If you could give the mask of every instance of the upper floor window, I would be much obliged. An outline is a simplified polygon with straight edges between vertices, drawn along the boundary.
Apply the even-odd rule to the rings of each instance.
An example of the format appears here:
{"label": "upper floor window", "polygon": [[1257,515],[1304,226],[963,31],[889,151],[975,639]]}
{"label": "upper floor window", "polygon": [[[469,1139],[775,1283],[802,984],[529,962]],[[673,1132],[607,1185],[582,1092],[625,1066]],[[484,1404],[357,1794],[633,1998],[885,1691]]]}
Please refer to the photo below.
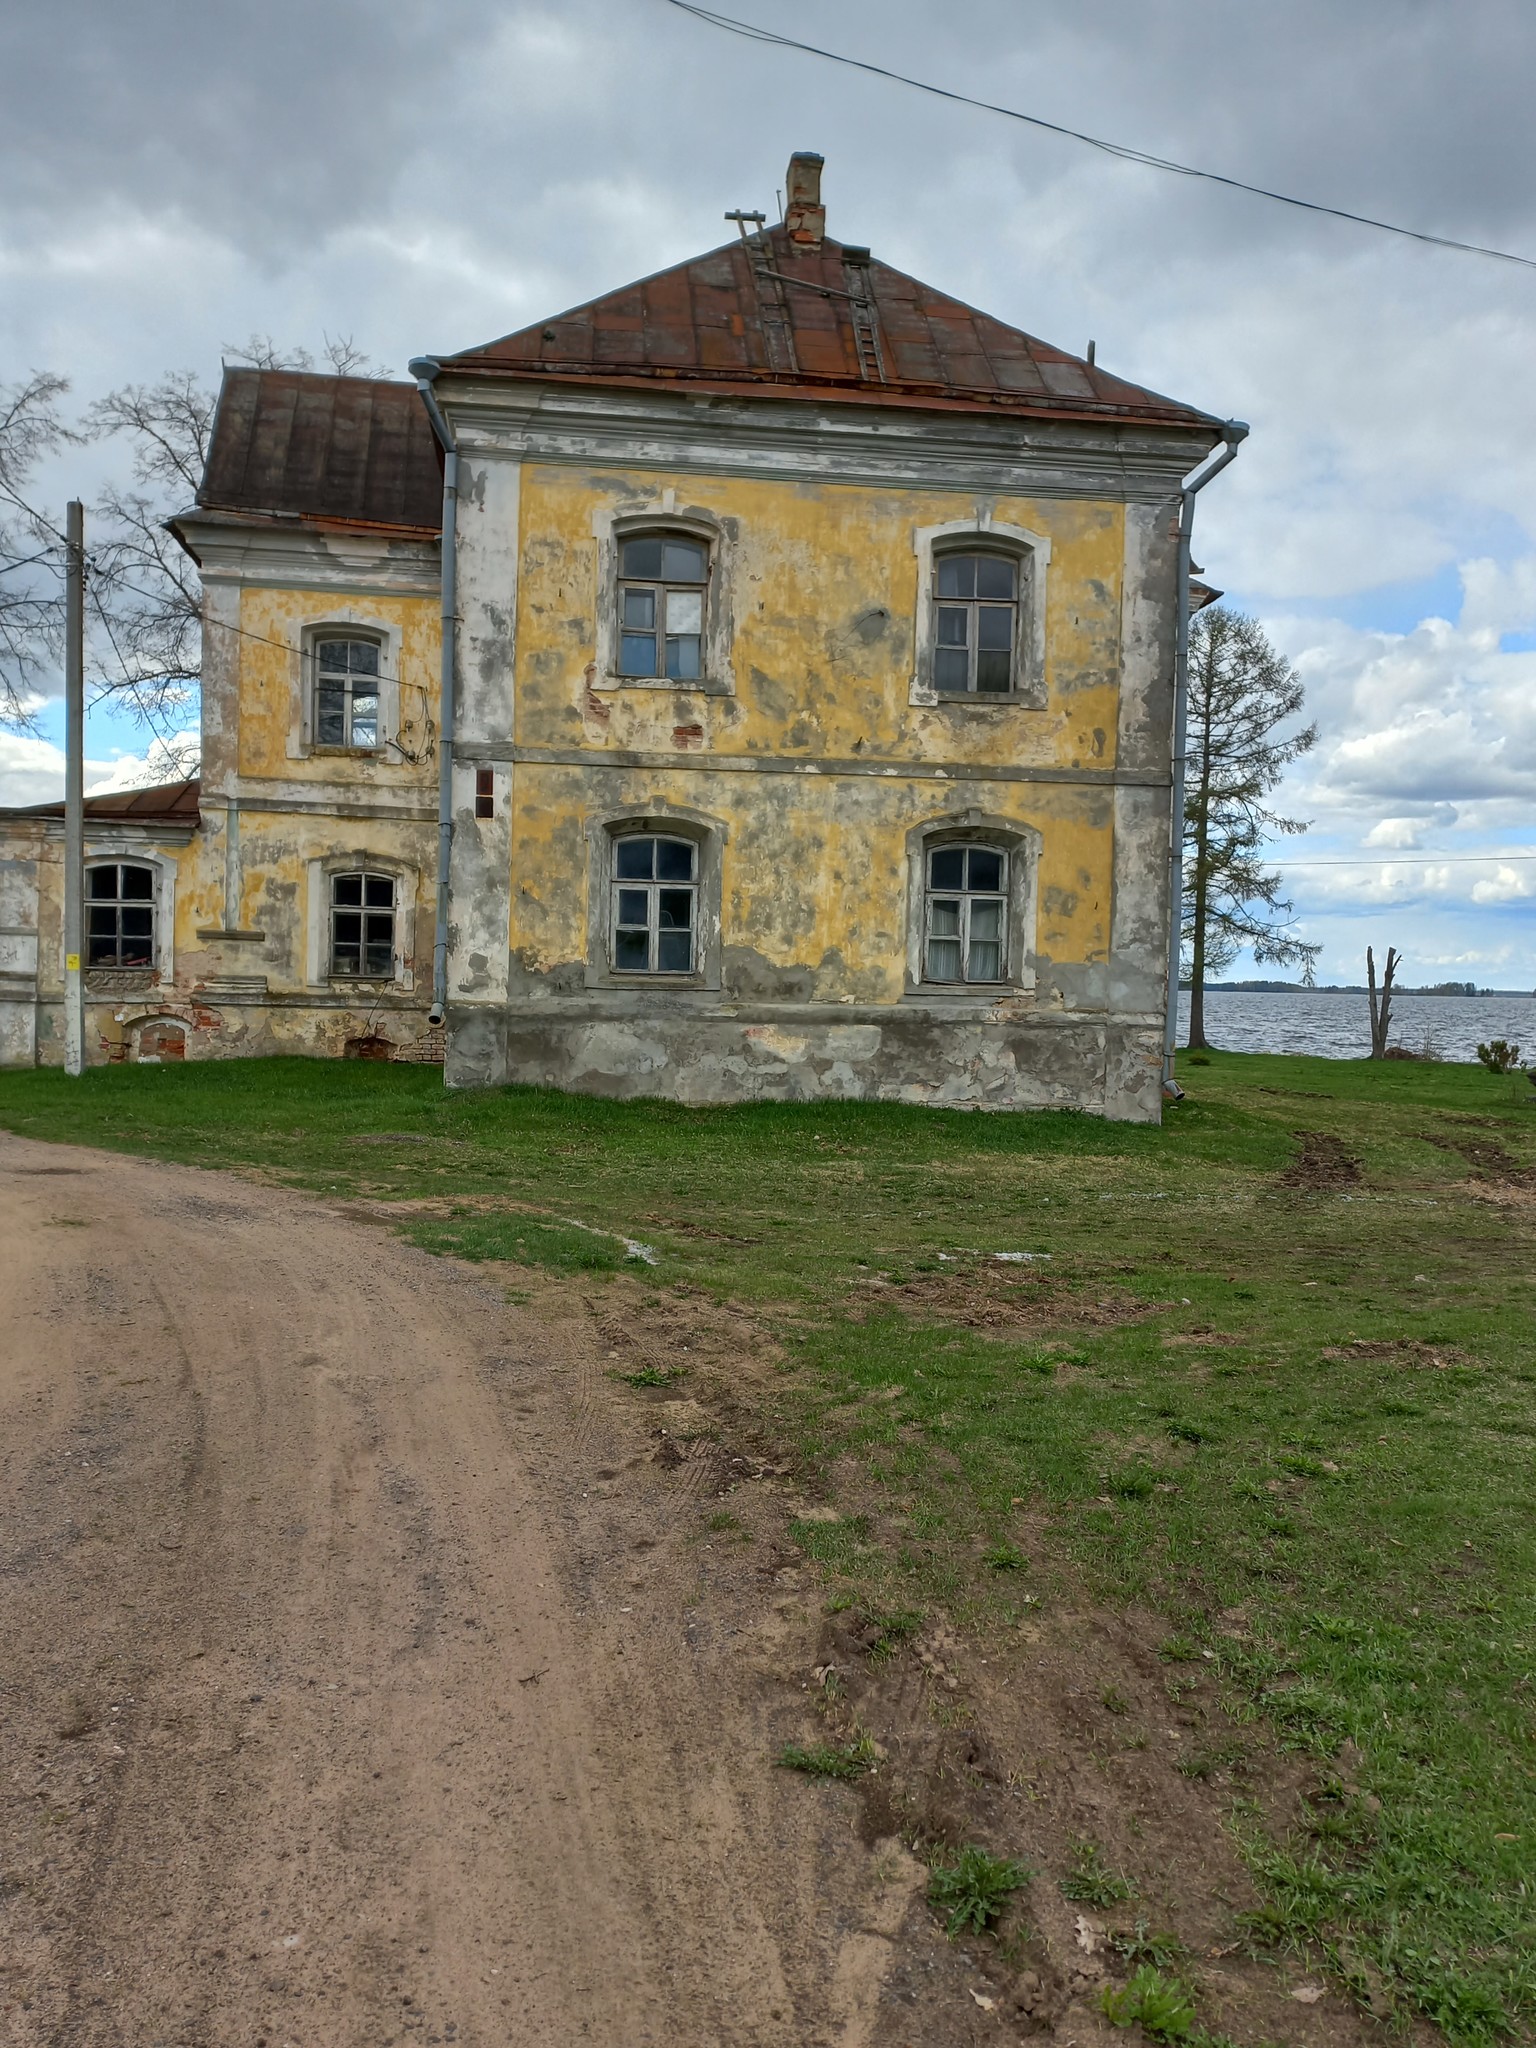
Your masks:
{"label": "upper floor window", "polygon": [[702,677],[709,552],[705,542],[684,534],[654,533],[625,538],[619,546],[619,673],[622,677],[692,681]]}
{"label": "upper floor window", "polygon": [[86,964],[88,968],[153,967],[155,955],[155,871],[146,865],[124,862],[92,866],[87,873],[86,936]]}
{"label": "upper floor window", "polygon": [[697,946],[698,847],[691,841],[648,834],[627,834],[613,840],[612,966],[615,972],[651,974],[690,974],[695,971]]}
{"label": "upper floor window", "polygon": [[1008,853],[996,846],[948,843],[928,850],[925,901],[924,980],[936,983],[999,983],[1007,977]]}
{"label": "upper floor window", "polygon": [[939,553],[934,559],[934,646],[932,652],[933,688],[941,695],[1004,695],[1014,691],[1020,641],[1020,564],[1012,554],[967,551]]}
{"label": "upper floor window", "polygon": [[380,702],[380,643],[371,637],[326,635],[314,641],[314,737],[317,745],[371,750],[379,747],[381,731]]}
{"label": "upper floor window", "polygon": [[395,971],[396,943],[396,884],[393,876],[367,871],[335,873],[331,878],[330,943],[330,974],[336,978],[392,979]]}

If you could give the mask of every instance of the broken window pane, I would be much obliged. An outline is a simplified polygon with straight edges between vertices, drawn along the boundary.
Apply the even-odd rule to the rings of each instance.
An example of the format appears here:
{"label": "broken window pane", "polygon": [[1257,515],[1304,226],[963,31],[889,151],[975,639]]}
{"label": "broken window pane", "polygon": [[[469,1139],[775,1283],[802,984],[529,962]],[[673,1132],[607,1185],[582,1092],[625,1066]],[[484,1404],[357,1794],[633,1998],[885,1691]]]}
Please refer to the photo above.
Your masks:
{"label": "broken window pane", "polygon": [[702,630],[702,590],[670,590],[667,595],[666,624],[669,635],[699,635]]}
{"label": "broken window pane", "polygon": [[333,875],[331,883],[331,976],[345,978],[391,979],[395,972],[395,915],[396,885],[393,877],[367,872],[355,872]]}
{"label": "broken window pane", "polygon": [[394,883],[391,877],[372,874],[364,876],[364,902],[370,906],[392,907],[394,902]]}
{"label": "broken window pane", "polygon": [[125,899],[151,899],[154,892],[154,873],[148,868],[124,864],[120,869],[105,871],[110,875],[116,873],[120,878],[120,894]]}
{"label": "broken window pane", "polygon": [[378,701],[376,695],[354,697],[351,739],[351,745],[358,747],[373,746],[377,744],[378,732]]}
{"label": "broken window pane", "polygon": [[691,927],[693,895],[691,889],[664,889],[658,891],[658,923],[661,930],[685,930]]}
{"label": "broken window pane", "polygon": [[332,894],[334,904],[361,904],[362,900],[363,878],[361,874],[342,874],[334,877]]}
{"label": "broken window pane", "polygon": [[87,878],[87,893],[94,897],[115,898],[118,893],[117,879],[119,871],[114,867],[90,869]]}

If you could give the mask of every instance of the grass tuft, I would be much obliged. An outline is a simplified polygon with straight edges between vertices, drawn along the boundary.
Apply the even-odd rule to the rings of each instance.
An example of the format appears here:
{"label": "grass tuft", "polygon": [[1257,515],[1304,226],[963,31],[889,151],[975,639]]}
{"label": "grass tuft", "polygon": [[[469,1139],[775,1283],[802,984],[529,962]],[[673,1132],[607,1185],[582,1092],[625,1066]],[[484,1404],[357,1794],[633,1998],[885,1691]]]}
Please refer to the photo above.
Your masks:
{"label": "grass tuft", "polygon": [[1081,1841],[1076,1845],[1073,1870],[1060,1881],[1059,1887],[1063,1897],[1070,1902],[1087,1904],[1102,1909],[1132,1900],[1138,1892],[1135,1884],[1122,1873],[1107,1866],[1098,1845],[1090,1841]]}
{"label": "grass tuft", "polygon": [[1148,1963],[1138,1968],[1126,1985],[1118,1990],[1106,1988],[1102,2000],[1102,2010],[1115,2026],[1138,2024],[1154,2042],[1169,2044],[1190,2041],[1197,2031],[1193,1996],[1181,1980]]}
{"label": "grass tuft", "polygon": [[793,1770],[809,1776],[840,1781],[853,1781],[865,1775],[876,1766],[878,1755],[868,1735],[861,1735],[855,1740],[844,1745],[813,1744],[807,1745],[785,1744],[774,1759],[777,1767]]}

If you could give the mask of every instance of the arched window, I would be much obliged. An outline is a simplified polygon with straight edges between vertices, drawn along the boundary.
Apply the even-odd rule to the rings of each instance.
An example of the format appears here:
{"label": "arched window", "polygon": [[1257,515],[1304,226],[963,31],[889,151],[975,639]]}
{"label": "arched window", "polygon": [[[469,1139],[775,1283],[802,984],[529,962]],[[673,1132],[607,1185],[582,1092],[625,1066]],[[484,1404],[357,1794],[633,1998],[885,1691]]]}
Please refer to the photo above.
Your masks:
{"label": "arched window", "polygon": [[88,968],[152,968],[155,963],[156,934],[155,871],[147,865],[125,862],[91,865],[86,877],[86,964]]}
{"label": "arched window", "polygon": [[933,605],[934,641],[930,666],[934,689],[943,696],[1002,696],[1015,690],[1021,642],[1021,561],[1015,554],[968,548],[936,553],[933,566]]}
{"label": "arched window", "polygon": [[949,842],[929,849],[926,858],[923,979],[932,984],[998,984],[1008,979],[1009,853],[996,845]]}
{"label": "arched window", "polygon": [[330,973],[333,978],[382,980],[394,978],[396,951],[396,882],[392,875],[364,870],[331,875],[330,914]]}
{"label": "arched window", "polygon": [[381,742],[380,686],[381,680],[381,643],[373,635],[323,633],[311,643],[314,678],[314,740],[318,746],[374,750]]}
{"label": "arched window", "polygon": [[657,532],[628,536],[619,542],[618,587],[618,673],[623,678],[692,681],[702,677],[709,562],[709,549],[704,541],[686,533]]}
{"label": "arched window", "polygon": [[693,841],[650,833],[628,833],[612,839],[612,967],[614,972],[660,975],[695,973],[698,947],[698,847]]}

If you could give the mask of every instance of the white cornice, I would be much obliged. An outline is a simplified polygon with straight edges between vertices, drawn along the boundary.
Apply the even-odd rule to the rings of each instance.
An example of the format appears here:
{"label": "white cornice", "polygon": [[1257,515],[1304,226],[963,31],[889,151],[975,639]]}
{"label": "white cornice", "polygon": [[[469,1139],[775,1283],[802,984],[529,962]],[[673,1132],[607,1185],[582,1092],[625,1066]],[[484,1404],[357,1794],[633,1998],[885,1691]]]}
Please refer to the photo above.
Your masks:
{"label": "white cornice", "polygon": [[200,509],[180,516],[176,521],[196,550],[203,580],[252,586],[377,592],[395,595],[438,596],[440,588],[439,541],[391,536],[381,533],[253,522]]}
{"label": "white cornice", "polygon": [[749,400],[680,393],[540,385],[514,379],[456,378],[448,371],[435,388],[465,455],[501,455],[533,460],[829,482],[1049,497],[1090,497],[1153,503],[1164,501],[1219,440],[1217,430],[1027,419],[765,398]]}

